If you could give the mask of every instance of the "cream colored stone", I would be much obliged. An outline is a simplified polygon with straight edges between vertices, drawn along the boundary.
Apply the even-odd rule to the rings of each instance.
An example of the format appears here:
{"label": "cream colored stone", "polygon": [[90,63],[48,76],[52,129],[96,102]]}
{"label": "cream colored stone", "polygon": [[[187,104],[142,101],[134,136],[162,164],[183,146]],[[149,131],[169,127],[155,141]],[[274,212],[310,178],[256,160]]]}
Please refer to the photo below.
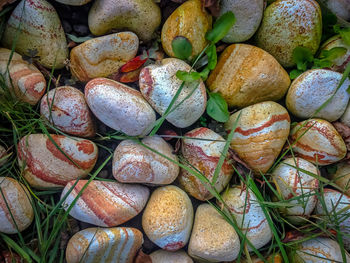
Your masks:
{"label": "cream colored stone", "polygon": [[150,255],[152,262],[153,263],[193,263],[193,260],[188,255],[185,251],[181,250],[175,251],[177,252],[172,252],[160,249],[160,250],[155,251],[152,253]]}

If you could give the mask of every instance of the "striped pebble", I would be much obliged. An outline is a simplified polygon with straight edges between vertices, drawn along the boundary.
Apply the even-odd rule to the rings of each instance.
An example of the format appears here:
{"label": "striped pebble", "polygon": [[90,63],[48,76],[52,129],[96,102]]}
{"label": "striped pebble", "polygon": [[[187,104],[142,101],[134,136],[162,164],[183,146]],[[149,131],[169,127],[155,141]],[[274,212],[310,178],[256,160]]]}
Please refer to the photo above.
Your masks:
{"label": "striped pebble", "polygon": [[66,250],[66,257],[67,263],[77,263],[81,262],[88,263],[97,263],[101,262],[106,263],[132,263],[138,251],[141,247],[143,242],[143,236],[141,232],[135,228],[119,227],[113,228],[88,228],[78,232],[69,241]]}
{"label": "striped pebble", "polygon": [[331,123],[327,121],[319,119],[312,119],[305,122],[298,123],[292,130],[290,134],[290,138],[293,149],[296,154],[306,160],[319,165],[326,165],[334,163],[344,158],[347,151],[346,146],[342,138]]}
{"label": "striped pebble", "polygon": [[73,48],[70,54],[70,68],[73,76],[83,82],[87,82],[91,79],[98,77],[106,77],[111,74],[117,72],[122,65],[134,58],[138,50],[139,44],[138,36],[131,32],[122,32],[108,35],[101,37],[91,39]]}
{"label": "striped pebble", "polygon": [[84,137],[91,137],[95,135],[96,131],[95,124],[90,111],[84,97],[84,94],[76,88],[69,86],[63,86],[51,90],[41,99],[40,112],[43,117],[57,128],[64,132],[75,136]]}
{"label": "striped pebble", "polygon": [[191,201],[186,193],[178,187],[171,185],[168,186],[160,187],[153,192],[142,216],[142,227],[149,239],[159,247],[169,251],[175,251],[185,246],[187,243],[191,232],[193,220],[193,209]]}
{"label": "striped pebble", "polygon": [[229,120],[225,125],[226,130],[229,132],[234,126],[238,118],[237,124],[231,143],[231,147],[243,161],[247,163],[253,171],[257,173],[261,172],[264,173],[268,171],[275,161],[287,139],[290,129],[290,118],[286,109],[277,103],[271,101],[267,101],[247,107],[231,115]]}
{"label": "striped pebble", "polygon": [[[3,48],[0,48],[0,74],[4,76],[6,85],[9,89],[12,94],[18,99],[22,101],[26,102],[34,106],[40,99],[44,95],[46,87],[46,81],[44,77],[40,71],[33,65],[23,60],[21,56],[17,53],[13,52],[11,61],[9,65],[8,64],[9,58],[11,54],[11,50]],[[8,69],[9,75],[7,72],[7,65]]]}
{"label": "striped pebble", "polygon": [[[0,177],[0,187],[1,191],[0,198],[0,232],[4,233],[11,234],[17,233],[17,227],[20,232],[27,228],[32,222],[34,217],[34,213],[32,208],[31,199],[29,192],[24,185],[13,179],[9,177]],[[15,219],[15,222],[12,220]]]}
{"label": "striped pebble", "polygon": [[76,138],[71,138],[60,135],[51,135],[52,141],[50,139],[47,135],[41,134],[32,134],[22,138],[18,144],[18,161],[21,168],[23,166],[24,172],[24,176],[28,183],[34,187],[40,188],[59,187],[64,187],[69,181],[86,176],[93,168],[97,160],[98,154],[97,146],[92,141]]}
{"label": "striped pebble", "polygon": [[172,252],[160,249],[160,250],[155,251],[149,255],[152,261],[152,263],[193,263],[193,260],[188,255],[185,251],[181,250],[175,251],[177,252]]}
{"label": "striped pebble", "polygon": [[[186,138],[182,140],[182,154],[185,160],[185,164],[189,164],[203,174],[207,178],[212,181],[215,170],[225,146],[225,141],[223,137],[208,128],[198,128],[189,132],[184,135]],[[212,198],[213,196],[206,188],[202,182],[194,175],[182,168],[178,180],[180,185],[187,193],[200,200],[204,201]],[[225,160],[216,181],[215,185],[216,191],[221,192],[229,182],[233,174],[234,170],[233,166],[229,161]]]}
{"label": "striped pebble", "polygon": [[[265,245],[271,240],[272,236],[271,230],[264,213],[256,198],[255,194],[250,190],[244,189],[240,186],[234,186],[224,193],[222,197],[228,208],[230,212],[236,220],[238,226],[241,226],[241,231],[246,234],[248,240],[253,244],[256,249],[259,249]],[[252,247],[248,246],[249,251],[252,251]]]}
{"label": "striped pebble", "polygon": [[[132,140],[124,140],[119,144],[114,153],[113,164],[112,162],[113,175],[118,182],[131,183],[146,183],[159,185],[172,183],[175,180],[179,173],[179,166],[156,153],[155,153]],[[178,158],[173,152],[173,147],[160,137],[156,136],[147,137],[142,140],[142,143],[173,160],[178,163]]]}
{"label": "striped pebble", "polygon": [[[138,185],[122,184],[117,182],[103,181],[91,181],[86,188],[85,188],[70,212],[70,215],[78,220],[103,227],[110,227],[117,226],[129,220],[139,214],[146,204],[149,196],[149,189],[146,187]],[[67,210],[82,189],[87,184],[88,180],[80,180],[74,187],[64,202],[64,208]],[[74,184],[76,181],[72,181],[67,184],[62,193],[61,200]]]}
{"label": "striped pebble", "polygon": [[323,202],[318,201],[316,206],[315,213],[322,223],[327,221],[327,226],[331,229],[337,229],[337,225],[340,228],[342,235],[344,245],[346,249],[350,250],[350,225],[349,210],[348,212],[350,201],[350,196],[332,189],[323,189]]}
{"label": "striped pebble", "polygon": [[294,198],[299,198],[296,200],[291,200],[288,205],[295,205],[292,207],[280,207],[280,211],[291,221],[294,223],[307,223],[303,218],[308,218],[316,206],[317,198],[315,191],[318,187],[319,184],[318,179],[310,175],[318,176],[320,174],[316,166],[301,158],[297,157],[295,158],[289,158],[281,162],[272,173],[272,178],[280,195],[286,200]]}
{"label": "striped pebble", "polygon": [[156,121],[156,114],[152,108],[142,96],[140,92],[118,82],[104,78],[97,78],[88,82],[85,87],[85,98],[92,112],[98,119],[111,128],[124,133],[130,136],[146,135],[152,129],[151,125]]}
{"label": "striped pebble", "polygon": [[215,208],[208,204],[201,204],[197,209],[193,228],[188,248],[188,252],[190,256],[196,259],[203,259],[210,262],[214,262],[231,261],[237,258],[240,248],[240,241],[238,235],[234,229],[218,212]]}

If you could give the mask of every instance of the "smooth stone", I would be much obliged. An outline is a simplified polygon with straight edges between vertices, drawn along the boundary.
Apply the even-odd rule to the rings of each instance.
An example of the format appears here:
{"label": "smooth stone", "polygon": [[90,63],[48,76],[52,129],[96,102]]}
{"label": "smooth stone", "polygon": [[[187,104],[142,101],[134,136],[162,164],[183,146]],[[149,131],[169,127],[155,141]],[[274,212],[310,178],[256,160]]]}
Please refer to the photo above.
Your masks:
{"label": "smooth stone", "polygon": [[318,49],[321,40],[322,30],[322,19],[320,5],[314,0],[278,0],[269,5],[265,10],[262,21],[256,36],[257,45],[275,57],[283,67],[291,67],[295,65],[292,56],[293,50],[299,46],[309,48],[314,55]]}
{"label": "smooth stone", "polygon": [[220,0],[220,15],[221,15],[231,10],[234,13],[236,20],[235,24],[233,26],[222,40],[227,43],[243,42],[251,38],[258,28],[260,24],[263,15],[264,5],[264,0],[248,0],[244,1],[236,0]]}
{"label": "smooth stone", "polygon": [[[317,167],[311,163],[299,157],[285,159],[279,163],[274,170],[271,177],[276,186],[278,192],[285,201],[294,198],[298,198],[298,200],[292,200],[288,202],[285,207],[281,207],[279,209],[284,216],[294,224],[302,224],[309,223],[303,218],[308,219],[316,206],[317,198],[315,192],[318,188],[320,182],[314,177],[320,176],[320,173]],[[287,207],[287,205],[295,205],[291,207]]]}
{"label": "smooth stone", "polygon": [[45,134],[31,134],[22,138],[18,144],[18,161],[19,165],[23,170],[23,175],[30,185],[37,188],[41,188],[64,187],[70,181],[79,178],[86,177],[95,165],[98,157],[98,147],[91,141],[74,137],[68,137],[61,135],[50,134],[53,141]]}
{"label": "smooth stone", "polygon": [[[124,223],[133,218],[141,212],[146,204],[149,196],[150,191],[147,187],[139,185],[123,184],[117,182],[105,181],[100,181],[92,180],[87,186],[71,210],[69,214],[73,217],[80,221],[103,227],[113,227]],[[73,189],[68,195],[63,204],[64,209],[67,210],[82,189],[88,182],[88,180],[79,180],[76,184]],[[61,196],[61,201],[69,190],[75,183],[75,181],[70,181],[63,190]]]}
{"label": "smooth stone", "polygon": [[[16,180],[12,178],[8,177],[0,177],[0,187],[1,191],[0,200],[0,232],[7,234],[14,234],[22,231],[28,227],[32,222],[34,218],[34,212],[33,212],[31,195],[25,186]],[[14,223],[13,218],[15,221]]]}
{"label": "smooth stone", "polygon": [[90,31],[95,35],[103,35],[109,33],[114,30],[129,30],[135,33],[142,41],[150,41],[153,37],[155,31],[161,23],[161,12],[159,6],[151,0],[96,0],[92,6],[89,13],[88,20]]}
{"label": "smooth stone", "polygon": [[292,145],[294,153],[298,156],[304,159],[320,166],[327,165],[337,162],[344,158],[347,152],[346,146],[341,136],[337,131],[332,124],[327,121],[320,119],[311,119],[304,122],[300,122],[291,130],[290,137],[290,145]]}
{"label": "smooth stone", "polygon": [[[223,137],[208,128],[197,128],[183,135],[186,137],[182,141],[181,153],[184,159],[184,165],[192,168],[201,173],[211,182],[213,178],[215,170],[225,146],[225,141]],[[199,200],[204,201],[213,198],[213,196],[207,189],[203,183],[194,175],[182,168],[179,175],[178,180],[180,187],[192,196]],[[233,164],[229,161],[225,160],[219,173],[215,185],[215,189],[220,193],[228,184],[234,172]],[[211,187],[208,183],[207,186]]]}
{"label": "smooth stone", "polygon": [[[192,68],[187,63],[179,59],[173,58],[162,59],[161,65],[153,64],[143,68],[140,74],[139,84],[141,92],[144,97],[157,112],[162,115],[164,114],[182,83],[175,75],[178,70],[188,71]],[[206,108],[206,101],[207,99],[205,86],[202,80],[186,83],[183,88],[179,96],[173,106],[174,111],[167,116],[165,119],[175,126],[180,128],[184,128],[190,126],[202,116]],[[174,109],[177,105],[181,105],[175,109]]]}
{"label": "smooth stone", "polygon": [[343,114],[340,118],[340,122],[346,125],[346,126],[350,126],[350,104],[348,104]]}
{"label": "smooth stone", "polygon": [[152,261],[152,263],[193,263],[193,260],[188,255],[185,251],[181,250],[175,251],[177,252],[172,252],[160,249],[153,252],[149,255]]}
{"label": "smooth stone", "polygon": [[96,133],[96,129],[94,120],[87,104],[83,93],[79,90],[70,86],[62,86],[51,90],[42,98],[40,108],[41,115],[51,124],[63,132],[76,136],[83,137],[93,137]]}
{"label": "smooth stone", "polygon": [[290,118],[286,109],[278,103],[270,101],[259,103],[247,107],[231,115],[229,121],[225,124],[225,128],[229,133],[237,122],[237,125],[231,141],[231,147],[238,155],[256,174],[266,173],[273,164],[275,160],[280,153],[288,137],[290,129]]}
{"label": "smooth stone", "polygon": [[174,148],[159,136],[145,137],[141,142],[152,149],[174,161],[173,162],[146,148],[132,140],[125,140],[120,143],[115,150],[114,153],[112,165],[113,176],[117,181],[125,183],[146,183],[156,185],[170,184],[175,180],[179,173],[179,166],[175,162],[179,162],[177,156],[173,153]]}
{"label": "smooth stone", "polygon": [[206,33],[212,28],[212,17],[205,10],[202,6],[202,0],[188,0],[177,8],[167,19],[164,24],[162,28],[161,35],[161,41],[164,51],[171,57],[175,57],[172,47],[172,42],[175,38],[180,36],[185,38],[189,41],[192,46],[192,53],[190,59],[194,58],[196,56],[201,53],[208,43],[205,37]]}
{"label": "smooth stone", "polygon": [[209,262],[214,262],[231,261],[237,258],[240,248],[240,241],[238,235],[230,224],[219,214],[215,208],[208,204],[201,204],[197,209],[193,228],[188,248],[188,252],[191,257]]}
{"label": "smooth stone", "polygon": [[336,172],[333,174],[331,174],[331,178],[335,183],[336,184],[343,189],[346,195],[350,196],[350,164],[349,164],[346,162],[341,162],[336,165]]}
{"label": "smooth stone", "polygon": [[113,73],[117,72],[122,65],[135,57],[139,46],[139,41],[137,36],[131,32],[120,32],[88,40],[72,49],[70,55],[70,68],[73,76],[82,82],[86,82],[94,78],[101,77],[106,77]]}
{"label": "smooth stone", "polygon": [[346,53],[342,56],[338,57],[332,61],[334,64],[331,68],[331,70],[336,71],[342,73],[344,72],[346,67],[350,60],[350,46],[346,44],[343,40],[340,35],[337,35],[327,40],[320,48],[321,52],[324,50],[330,51],[333,48],[339,47],[347,49]]}
{"label": "smooth stone", "polygon": [[147,135],[152,128],[151,126],[156,120],[156,115],[152,108],[142,96],[140,92],[129,87],[121,83],[105,78],[97,78],[88,82],[85,87],[85,98],[92,112],[98,119],[111,128],[131,136]]}
{"label": "smooth stone", "polygon": [[[272,238],[272,232],[265,215],[260,205],[256,196],[250,189],[239,186],[234,186],[225,191],[222,198],[227,206],[229,211],[235,219],[237,223],[241,230],[256,249],[260,249],[268,243],[269,243]],[[252,247],[248,245],[248,250],[252,252]]]}
{"label": "smooth stone", "polygon": [[[350,80],[346,80],[341,87],[337,90],[337,88],[342,78],[342,74],[334,71],[322,69],[313,69],[305,72],[295,79],[292,83],[288,91],[286,98],[286,105],[289,111],[294,115],[300,118],[305,119],[313,117],[324,119],[331,122],[340,118],[346,110],[349,100],[349,96],[347,89],[350,85]],[[324,107],[315,115],[314,114],[335,92],[335,94],[328,104]]]}
{"label": "smooth stone", "polygon": [[191,201],[186,193],[179,188],[173,185],[163,186],[156,189],[152,194],[142,216],[142,226],[145,233],[150,240],[162,249],[169,251],[175,251],[180,249],[186,245],[189,239],[193,222],[193,209]]}
{"label": "smooth stone", "polygon": [[350,21],[350,4],[348,0],[322,0],[326,5],[331,11],[331,12],[335,14],[346,21]]}
{"label": "smooth stone", "polygon": [[[23,60],[19,54],[8,49],[0,48],[0,74],[4,77],[5,83],[11,94],[17,99],[21,101],[26,102],[34,106],[40,99],[44,95],[46,87],[46,81],[44,77],[40,71],[33,65]],[[11,55],[12,55],[11,63],[8,63]],[[0,90],[0,94],[1,96],[4,90]]]}
{"label": "smooth stone", "polygon": [[63,4],[75,6],[79,6],[84,5],[92,1],[90,0],[57,0],[55,1]]}
{"label": "smooth stone", "polygon": [[[28,55],[29,50],[36,50],[39,63],[46,67],[51,68],[59,69],[64,67],[65,60],[68,58],[68,49],[65,34],[62,27],[59,16],[53,6],[45,0],[22,0],[16,7],[8,20],[2,40],[2,44],[10,50],[16,38],[16,43],[15,50],[22,55]],[[21,29],[17,39],[16,36],[19,25]]]}
{"label": "smooth stone", "polygon": [[143,234],[138,229],[126,227],[115,227],[113,228],[88,228],[80,231],[73,235],[69,241],[66,250],[66,257],[67,263],[93,262],[114,263],[132,263],[138,251],[141,247],[143,242]]}
{"label": "smooth stone", "polygon": [[271,100],[276,101],[282,98],[286,93],[290,84],[290,79],[288,74],[278,62],[275,58],[260,48],[246,44],[234,44],[227,47],[218,59],[218,63],[216,67],[210,74],[206,84],[211,92],[219,92],[227,102],[229,107],[245,107],[260,102]]}

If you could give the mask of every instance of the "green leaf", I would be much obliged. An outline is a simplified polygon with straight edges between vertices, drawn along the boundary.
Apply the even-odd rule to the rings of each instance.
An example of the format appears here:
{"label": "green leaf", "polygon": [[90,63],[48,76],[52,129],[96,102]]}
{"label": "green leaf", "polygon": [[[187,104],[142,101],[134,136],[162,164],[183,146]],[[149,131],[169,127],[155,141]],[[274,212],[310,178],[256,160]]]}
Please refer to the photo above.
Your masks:
{"label": "green leaf", "polygon": [[207,66],[203,71],[199,73],[201,77],[203,80],[204,81],[207,79],[208,75],[210,72],[209,68]]}
{"label": "green leaf", "polygon": [[293,55],[293,60],[297,65],[298,70],[305,71],[307,70],[308,61],[309,63],[312,62],[314,59],[314,57],[310,49],[308,48],[298,46],[293,51],[292,57]]}
{"label": "green leaf", "polygon": [[313,65],[312,69],[329,68],[332,67],[333,63],[334,64],[331,60],[325,59],[315,59],[314,62],[314,67]]}
{"label": "green leaf", "polygon": [[178,70],[176,74],[177,78],[178,78],[183,81],[189,82],[193,82],[199,79],[200,79],[201,76],[200,73],[193,71],[189,72],[183,71]]}
{"label": "green leaf", "polygon": [[186,37],[180,36],[178,36],[174,38],[172,42],[172,49],[176,57],[180,59],[185,60],[189,58],[191,56],[192,52],[192,46],[188,39]]}
{"label": "green leaf", "polygon": [[322,50],[320,56],[320,58],[326,58],[330,60],[333,60],[338,58],[346,54],[347,50],[345,47],[335,47],[329,50]]}
{"label": "green leaf", "polygon": [[69,38],[69,39],[77,43],[82,43],[91,39],[92,39],[94,38],[89,36],[83,37],[78,37],[74,35],[66,33],[68,34],[66,34]]}
{"label": "green leaf", "polygon": [[208,58],[208,66],[207,66],[209,70],[211,70],[215,69],[217,63],[217,59],[216,46],[213,44],[212,44],[206,49],[206,53]]}
{"label": "green leaf", "polygon": [[206,110],[208,115],[215,120],[219,122],[224,122],[228,121],[229,117],[229,113],[227,104],[223,97],[218,93],[209,93],[209,101],[208,99]]}
{"label": "green leaf", "polygon": [[345,44],[350,46],[350,28],[343,28],[345,29],[340,29],[340,33],[339,31],[341,37]]}
{"label": "green leaf", "polygon": [[303,73],[303,71],[296,69],[293,70],[289,73],[290,77],[292,80],[297,78],[297,77]]}
{"label": "green leaf", "polygon": [[221,40],[228,32],[234,24],[236,20],[234,14],[230,11],[225,13],[218,18],[214,24],[212,29],[208,32],[207,31],[206,38],[207,40],[214,44]]}

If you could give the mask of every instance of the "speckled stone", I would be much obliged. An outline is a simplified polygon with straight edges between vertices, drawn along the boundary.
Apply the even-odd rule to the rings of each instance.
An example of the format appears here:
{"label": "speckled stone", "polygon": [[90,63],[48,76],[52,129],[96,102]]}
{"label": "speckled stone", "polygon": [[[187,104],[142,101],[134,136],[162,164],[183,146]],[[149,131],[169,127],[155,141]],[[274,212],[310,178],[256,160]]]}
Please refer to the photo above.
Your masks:
{"label": "speckled stone", "polygon": [[175,251],[177,252],[172,252],[160,249],[160,250],[155,251],[152,253],[150,255],[152,262],[153,263],[193,263],[193,260],[188,255],[185,251],[181,250]]}
{"label": "speckled stone", "polygon": [[338,163],[336,166],[337,169],[335,173],[333,174],[331,174],[331,179],[334,180],[335,183],[343,189],[346,194],[346,195],[350,196],[350,163],[349,165],[346,161],[344,162]]}

